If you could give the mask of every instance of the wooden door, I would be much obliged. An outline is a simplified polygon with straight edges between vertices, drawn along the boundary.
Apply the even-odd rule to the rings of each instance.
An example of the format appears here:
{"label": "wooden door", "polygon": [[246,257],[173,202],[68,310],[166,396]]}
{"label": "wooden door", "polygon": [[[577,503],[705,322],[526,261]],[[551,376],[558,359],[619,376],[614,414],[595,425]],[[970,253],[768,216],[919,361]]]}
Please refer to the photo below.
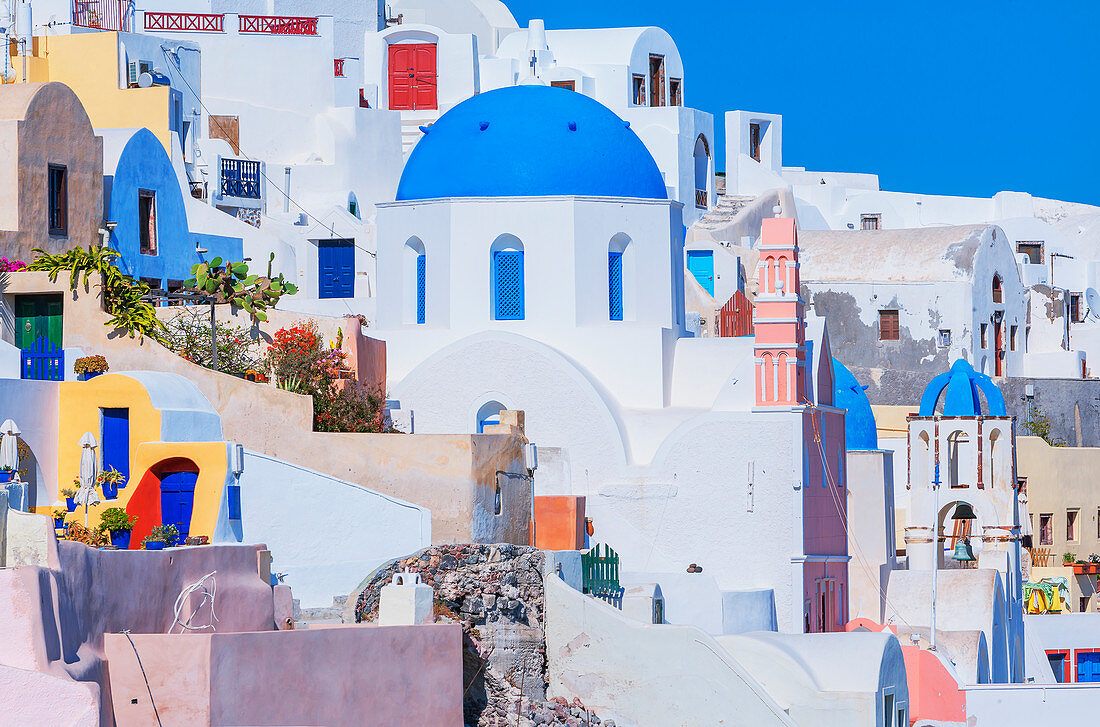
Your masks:
{"label": "wooden door", "polygon": [[180,533],[179,540],[181,544],[189,535],[194,503],[195,491],[198,474],[194,472],[177,472],[163,475],[160,482],[161,498],[161,524],[173,524]]}
{"label": "wooden door", "polygon": [[389,46],[389,66],[390,110],[434,110],[438,108],[437,89],[437,47],[433,44],[397,44]]}
{"label": "wooden door", "polygon": [[63,297],[59,295],[19,295],[15,299],[16,319],[15,339],[20,349],[29,350],[39,338],[44,338],[59,349],[63,344],[62,338],[63,326]]}

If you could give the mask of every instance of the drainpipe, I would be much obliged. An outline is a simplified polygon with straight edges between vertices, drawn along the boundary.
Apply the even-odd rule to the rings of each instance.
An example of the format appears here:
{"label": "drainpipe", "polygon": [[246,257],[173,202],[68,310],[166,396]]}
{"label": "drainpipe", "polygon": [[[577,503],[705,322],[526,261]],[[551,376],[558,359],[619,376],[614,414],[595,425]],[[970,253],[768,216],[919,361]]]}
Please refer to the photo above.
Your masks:
{"label": "drainpipe", "polygon": [[936,651],[936,607],[937,593],[938,563],[942,550],[939,540],[939,504],[940,470],[938,457],[935,466],[935,474],[933,483],[934,501],[933,530],[932,538],[934,546],[931,594],[930,643],[930,650]]}
{"label": "drainpipe", "polygon": [[285,187],[284,210],[285,213],[289,213],[290,209],[291,174],[291,166],[285,166]]}

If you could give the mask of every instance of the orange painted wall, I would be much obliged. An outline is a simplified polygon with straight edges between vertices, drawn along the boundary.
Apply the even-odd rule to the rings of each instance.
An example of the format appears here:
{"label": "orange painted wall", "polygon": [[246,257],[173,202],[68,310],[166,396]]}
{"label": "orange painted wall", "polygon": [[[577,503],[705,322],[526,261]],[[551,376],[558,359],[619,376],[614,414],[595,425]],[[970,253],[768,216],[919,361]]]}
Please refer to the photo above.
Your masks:
{"label": "orange painted wall", "polygon": [[584,548],[585,496],[535,496],[534,501],[534,546],[546,550],[578,550]]}

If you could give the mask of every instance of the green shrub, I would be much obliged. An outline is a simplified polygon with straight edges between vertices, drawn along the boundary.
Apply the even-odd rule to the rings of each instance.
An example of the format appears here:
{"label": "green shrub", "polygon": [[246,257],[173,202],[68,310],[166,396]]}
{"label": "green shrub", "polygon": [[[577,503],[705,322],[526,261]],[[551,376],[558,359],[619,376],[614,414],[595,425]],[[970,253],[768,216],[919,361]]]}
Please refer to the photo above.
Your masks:
{"label": "green shrub", "polygon": [[117,507],[106,508],[101,514],[99,529],[105,531],[116,532],[131,531],[137,521],[137,517],[128,515],[124,509]]}

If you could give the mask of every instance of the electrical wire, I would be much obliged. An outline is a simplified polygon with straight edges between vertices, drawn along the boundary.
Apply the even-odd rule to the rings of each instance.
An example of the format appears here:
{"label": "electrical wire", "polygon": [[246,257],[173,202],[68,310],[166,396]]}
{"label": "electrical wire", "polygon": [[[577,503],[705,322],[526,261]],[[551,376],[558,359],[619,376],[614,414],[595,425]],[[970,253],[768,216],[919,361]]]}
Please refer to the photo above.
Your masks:
{"label": "electrical wire", "polygon": [[154,713],[157,721],[158,726],[163,727],[159,716],[159,711],[157,710],[148,679],[136,647],[130,635],[131,631],[129,629],[119,632],[126,636],[133,650],[143,677]]}

